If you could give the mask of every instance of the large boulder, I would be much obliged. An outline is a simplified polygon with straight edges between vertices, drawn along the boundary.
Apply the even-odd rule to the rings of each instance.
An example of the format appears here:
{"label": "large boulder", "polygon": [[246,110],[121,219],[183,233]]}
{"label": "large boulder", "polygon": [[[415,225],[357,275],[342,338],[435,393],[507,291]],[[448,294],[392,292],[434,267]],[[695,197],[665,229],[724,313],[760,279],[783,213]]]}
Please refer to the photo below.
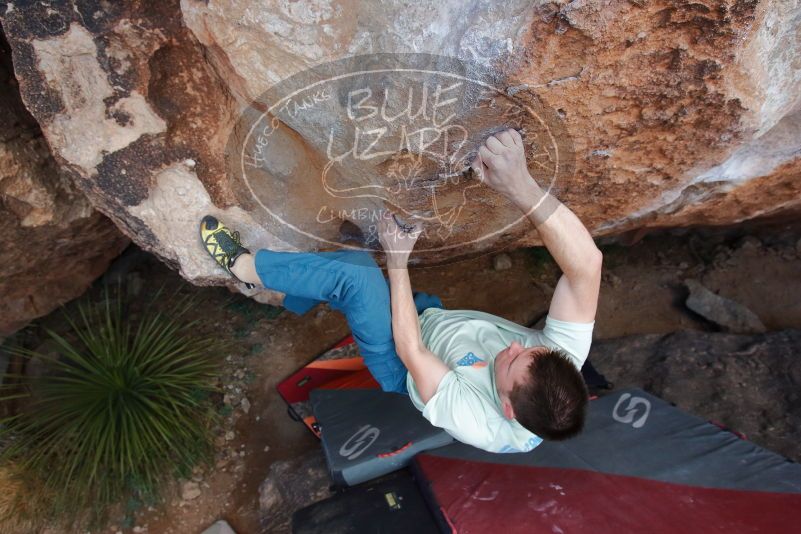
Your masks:
{"label": "large boulder", "polygon": [[22,104],[10,64],[10,55],[7,49],[0,51],[0,225],[3,229],[0,250],[0,338],[14,332],[32,319],[46,314],[65,302],[82,294],[92,281],[106,270],[110,262],[129,242],[106,217],[94,210],[89,202],[57,165],[37,124]]}
{"label": "large boulder", "polygon": [[121,2],[14,2],[8,6],[3,23],[11,43],[23,99],[40,124],[60,164],[89,199],[139,245],[152,251],[196,283],[222,283],[223,273],[208,261],[198,243],[196,223],[204,213],[213,212],[240,230],[246,243],[288,250],[337,247],[340,223],[349,219],[369,238],[379,211],[386,208],[423,219],[431,230],[422,240],[420,262],[437,262],[502,248],[538,243],[536,234],[503,199],[486,189],[465,166],[479,141],[501,125],[523,129],[533,174],[570,206],[597,236],[650,227],[737,223],[750,218],[796,214],[801,206],[801,15],[796,1],[641,2],[625,0],[554,2],[471,0],[295,2],[241,0],[125,1]]}

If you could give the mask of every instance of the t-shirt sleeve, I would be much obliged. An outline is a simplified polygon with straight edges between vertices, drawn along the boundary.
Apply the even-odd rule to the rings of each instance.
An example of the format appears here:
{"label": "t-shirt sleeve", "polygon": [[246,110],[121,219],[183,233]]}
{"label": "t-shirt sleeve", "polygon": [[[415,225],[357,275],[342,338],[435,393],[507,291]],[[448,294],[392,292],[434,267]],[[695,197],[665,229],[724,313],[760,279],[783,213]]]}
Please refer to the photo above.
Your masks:
{"label": "t-shirt sleeve", "polygon": [[588,355],[592,341],[592,334],[594,326],[594,322],[588,323],[577,323],[558,320],[547,316],[545,326],[542,331],[542,335],[553,347],[558,348],[566,352],[578,369],[581,369]]}
{"label": "t-shirt sleeve", "polygon": [[490,432],[496,417],[486,413],[485,404],[482,400],[480,394],[472,388],[470,384],[462,380],[459,374],[460,370],[456,369],[449,372],[444,376],[435,393],[426,404],[422,412],[424,417],[435,426],[443,429],[458,441],[489,451],[493,440]]}

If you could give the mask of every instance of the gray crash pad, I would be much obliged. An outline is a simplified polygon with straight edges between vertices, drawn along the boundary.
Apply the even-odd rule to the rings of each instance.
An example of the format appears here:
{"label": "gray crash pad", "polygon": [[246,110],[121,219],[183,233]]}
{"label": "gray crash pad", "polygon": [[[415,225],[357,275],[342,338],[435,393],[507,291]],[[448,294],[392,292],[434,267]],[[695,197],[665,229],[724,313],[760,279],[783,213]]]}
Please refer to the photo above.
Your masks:
{"label": "gray crash pad", "polygon": [[371,389],[330,390],[318,389],[310,393],[312,409],[320,428],[322,444],[332,478],[339,484],[354,485],[394,471],[407,465],[413,456],[419,452],[450,444],[454,441],[445,431],[430,424],[412,404],[408,396]]}

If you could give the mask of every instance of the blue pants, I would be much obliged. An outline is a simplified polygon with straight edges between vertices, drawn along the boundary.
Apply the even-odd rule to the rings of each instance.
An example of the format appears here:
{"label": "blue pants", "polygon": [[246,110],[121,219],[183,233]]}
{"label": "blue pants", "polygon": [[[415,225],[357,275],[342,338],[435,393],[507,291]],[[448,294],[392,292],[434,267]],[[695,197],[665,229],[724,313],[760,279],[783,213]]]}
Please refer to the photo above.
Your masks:
{"label": "blue pants", "polygon": [[[264,287],[285,293],[284,307],[294,313],[303,314],[324,300],[334,309],[343,311],[366,366],[384,391],[406,393],[406,369],[397,355],[392,336],[390,298],[388,285],[381,271],[370,254],[365,252],[347,251],[311,253],[277,252],[263,249],[256,252],[255,267]],[[418,313],[429,307],[443,307],[439,297],[416,292],[415,299]]]}

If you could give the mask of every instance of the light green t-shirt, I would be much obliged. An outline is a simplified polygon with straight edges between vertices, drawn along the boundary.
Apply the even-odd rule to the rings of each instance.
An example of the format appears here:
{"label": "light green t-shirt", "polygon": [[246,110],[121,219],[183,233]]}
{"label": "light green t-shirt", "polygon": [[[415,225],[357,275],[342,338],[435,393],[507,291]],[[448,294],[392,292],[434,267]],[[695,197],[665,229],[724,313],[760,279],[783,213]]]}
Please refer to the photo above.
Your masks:
{"label": "light green t-shirt", "polygon": [[538,346],[560,349],[568,355],[578,369],[582,367],[590,348],[594,323],[574,323],[561,321],[548,317],[542,331],[527,328],[493,315],[477,311],[428,308],[419,316],[424,345],[451,369],[443,378],[434,395],[427,404],[422,401],[411,374],[407,374],[407,386],[412,402],[432,424],[445,430],[457,440],[491,452],[527,452],[541,443],[542,439],[526,429],[516,421],[507,419],[504,415],[495,385],[494,362],[496,355],[514,340],[527,347]]}

